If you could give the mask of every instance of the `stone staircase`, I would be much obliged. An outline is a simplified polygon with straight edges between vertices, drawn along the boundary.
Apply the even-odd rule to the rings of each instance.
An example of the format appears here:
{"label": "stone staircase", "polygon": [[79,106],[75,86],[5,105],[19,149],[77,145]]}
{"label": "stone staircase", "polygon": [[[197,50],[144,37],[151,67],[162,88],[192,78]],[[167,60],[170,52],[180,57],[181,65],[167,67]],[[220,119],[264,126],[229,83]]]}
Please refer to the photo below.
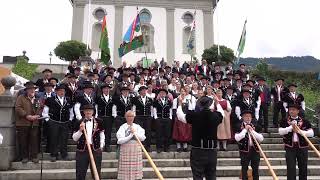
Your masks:
{"label": "stone staircase", "polygon": [[[156,149],[154,145],[150,148],[153,150],[150,154],[165,179],[180,180],[192,179],[189,156],[189,152],[176,152],[175,144],[170,146],[170,152],[155,153]],[[275,172],[280,179],[286,179],[286,166],[284,146],[283,146],[281,136],[277,132],[277,128],[269,128],[270,133],[263,133],[265,138],[261,146],[269,160],[275,171]],[[43,179],[59,179],[64,180],[71,179],[75,179],[75,143],[70,138],[68,147],[69,151],[69,156],[74,160],[70,161],[65,161],[49,162],[49,153],[44,153],[43,170]],[[239,179],[240,170],[241,168],[237,144],[228,144],[228,151],[222,152],[218,152],[217,179],[226,180]],[[40,179],[40,164],[35,164],[31,162],[24,164],[20,162],[12,162],[11,169],[10,171],[4,171],[0,172],[0,180],[31,180]],[[116,158],[116,146],[113,144],[111,153],[103,152],[102,171],[102,179],[116,179],[118,162]],[[320,179],[320,163],[319,159],[314,152],[310,150],[309,152],[308,171],[309,175],[308,179]],[[143,171],[144,175],[144,179],[156,179],[156,175],[145,157],[144,159],[144,167]],[[262,180],[271,178],[267,165],[261,157],[260,170],[260,175]],[[317,144],[318,140],[317,138],[311,138],[311,141],[315,144]],[[87,179],[91,179],[89,170],[88,169]],[[115,144],[115,135],[113,132],[112,140]]]}

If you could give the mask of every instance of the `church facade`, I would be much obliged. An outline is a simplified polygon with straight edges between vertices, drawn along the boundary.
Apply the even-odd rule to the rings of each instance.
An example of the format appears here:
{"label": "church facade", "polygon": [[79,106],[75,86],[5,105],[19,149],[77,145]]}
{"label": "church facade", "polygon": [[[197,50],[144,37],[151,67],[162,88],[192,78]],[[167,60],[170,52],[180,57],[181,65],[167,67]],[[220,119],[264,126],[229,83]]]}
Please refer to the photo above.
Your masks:
{"label": "church facade", "polygon": [[[119,66],[123,60],[131,65],[145,57],[153,60],[157,59],[159,61],[163,58],[170,64],[174,61],[188,61],[192,57],[188,53],[187,46],[188,40],[192,32],[193,22],[195,19],[195,41],[193,53],[197,58],[201,58],[203,50],[213,45],[213,7],[216,5],[212,0],[91,0],[89,5],[88,0],[71,0],[73,7],[72,39],[81,41],[88,44],[92,51],[92,58],[97,59],[100,51],[99,44],[103,17],[106,15],[107,21],[107,25],[109,36],[109,46],[111,53],[111,59],[115,67]],[[144,39],[144,46],[133,51],[119,59],[118,51],[124,35],[137,14],[140,13],[141,28]]]}

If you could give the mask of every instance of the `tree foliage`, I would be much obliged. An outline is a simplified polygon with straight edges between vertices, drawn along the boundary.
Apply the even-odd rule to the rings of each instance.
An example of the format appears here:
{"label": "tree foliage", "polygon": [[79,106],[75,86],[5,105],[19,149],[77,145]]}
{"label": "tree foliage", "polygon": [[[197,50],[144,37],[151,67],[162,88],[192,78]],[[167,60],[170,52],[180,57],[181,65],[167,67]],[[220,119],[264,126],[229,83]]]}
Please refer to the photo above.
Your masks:
{"label": "tree foliage", "polygon": [[60,42],[59,44],[54,50],[55,55],[61,59],[67,61],[73,61],[79,59],[79,57],[87,55],[86,54],[86,44],[83,43],[75,40],[72,40],[68,41]]}
{"label": "tree foliage", "polygon": [[34,76],[36,72],[36,70],[38,66],[37,64],[29,64],[27,60],[22,56],[18,56],[20,57],[17,57],[17,62],[13,68],[12,71],[14,73],[29,80],[31,80]]}
{"label": "tree foliage", "polygon": [[220,55],[221,55],[218,59],[218,47],[217,45],[213,45],[213,46],[207,49],[205,49],[202,55],[202,58],[208,60],[206,61],[210,64],[212,64],[212,62],[216,62],[220,61],[226,63],[233,62],[235,58],[233,50],[225,46],[221,45],[220,48]]}

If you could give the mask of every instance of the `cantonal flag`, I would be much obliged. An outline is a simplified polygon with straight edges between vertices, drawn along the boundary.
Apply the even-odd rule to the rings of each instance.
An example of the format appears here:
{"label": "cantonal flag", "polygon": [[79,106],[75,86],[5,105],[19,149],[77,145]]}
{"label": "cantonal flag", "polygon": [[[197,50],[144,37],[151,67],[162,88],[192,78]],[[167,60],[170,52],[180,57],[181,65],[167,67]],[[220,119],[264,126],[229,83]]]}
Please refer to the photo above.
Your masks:
{"label": "cantonal flag", "polygon": [[100,44],[99,46],[101,50],[101,62],[102,62],[107,65],[109,63],[110,59],[110,53],[109,44],[108,33],[106,23],[106,16],[104,16],[102,27],[100,42]]}

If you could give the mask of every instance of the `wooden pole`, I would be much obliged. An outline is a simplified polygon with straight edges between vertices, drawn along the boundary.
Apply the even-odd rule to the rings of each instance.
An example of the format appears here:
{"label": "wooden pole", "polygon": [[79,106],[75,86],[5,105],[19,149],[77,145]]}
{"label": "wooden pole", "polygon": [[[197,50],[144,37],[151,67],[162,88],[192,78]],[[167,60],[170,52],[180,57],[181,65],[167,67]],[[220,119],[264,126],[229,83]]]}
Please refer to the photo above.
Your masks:
{"label": "wooden pole", "polygon": [[318,156],[320,159],[320,154],[316,147],[315,147],[309,139],[310,138],[306,137],[306,135],[302,133],[301,129],[295,124],[295,128],[297,129],[299,134],[303,136],[306,141],[307,141],[309,145],[314,151]]}
{"label": "wooden pole", "polygon": [[278,178],[275,173],[273,169],[272,168],[271,164],[269,163],[268,159],[262,149],[259,143],[253,134],[252,131],[249,131],[250,134],[249,134],[254,140],[258,147],[260,153],[263,157],[268,167],[270,172],[273,177],[274,180],[278,180]]}
{"label": "wooden pole", "polygon": [[94,177],[94,180],[100,180],[98,172],[96,166],[92,151],[90,144],[88,140],[88,136],[85,127],[83,131],[85,136],[87,146],[90,159],[90,162],[92,169]]}
{"label": "wooden pole", "polygon": [[160,180],[164,180],[164,179],[158,168],[156,166],[148,153],[139,139],[136,135],[137,134],[133,133],[134,136],[137,141],[141,147],[144,153],[152,167],[156,174],[159,179]]}

